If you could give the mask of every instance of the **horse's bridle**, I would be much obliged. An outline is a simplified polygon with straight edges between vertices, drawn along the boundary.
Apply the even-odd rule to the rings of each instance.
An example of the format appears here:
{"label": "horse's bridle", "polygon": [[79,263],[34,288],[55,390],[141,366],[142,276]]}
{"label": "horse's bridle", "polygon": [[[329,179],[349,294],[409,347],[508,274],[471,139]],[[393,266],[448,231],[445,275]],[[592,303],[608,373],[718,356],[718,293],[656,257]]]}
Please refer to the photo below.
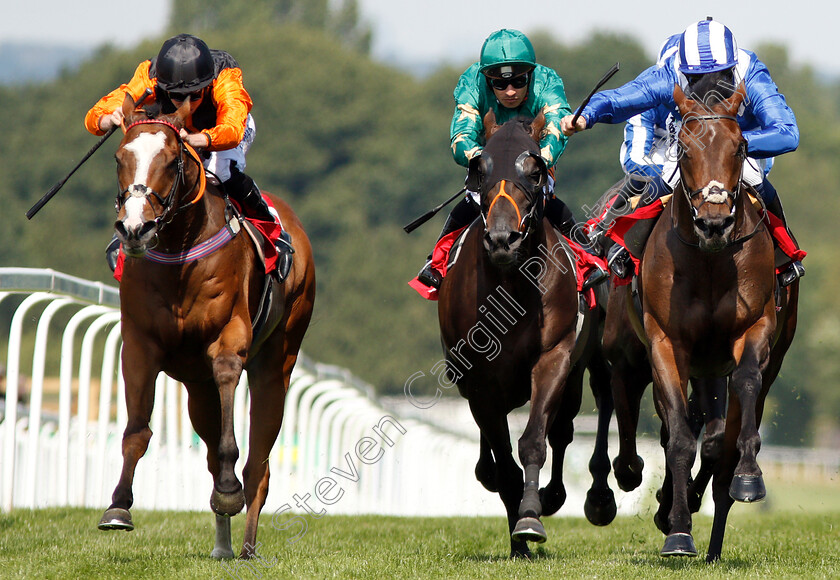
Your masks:
{"label": "horse's bridle", "polygon": [[[534,230],[534,226],[542,217],[545,199],[544,190],[545,184],[541,183],[536,185],[527,183],[523,178],[525,174],[524,164],[527,159],[535,154],[531,151],[525,150],[517,157],[515,164],[517,179],[502,179],[492,184],[501,183],[500,191],[490,204],[486,213],[481,209],[481,215],[486,233],[487,229],[487,222],[493,208],[499,199],[505,199],[515,208],[518,219],[518,226],[517,231],[523,234],[523,240]],[[524,192],[528,203],[524,216],[515,201],[504,189],[506,182],[510,182]],[[480,189],[484,189],[483,182]]]}
{"label": "horse's bridle", "polygon": [[[734,190],[727,195],[733,199],[730,215],[734,215],[736,208],[736,203],[742,188],[744,165],[746,161],[746,141],[741,141],[736,155],[740,160],[741,165],[740,176]],[[696,208],[692,202],[693,198],[703,192],[705,187],[692,190],[687,190],[681,177],[680,186],[687,200],[693,219],[698,217],[699,209],[708,201],[704,199]],[[730,115],[713,114],[709,115],[693,115],[683,118],[683,124],[693,121],[712,121],[729,120],[738,123],[737,117]],[[753,231],[746,235],[730,241],[726,247],[748,240],[757,234],[762,223],[760,219]],[[695,247],[699,247],[699,245],[683,239],[678,232],[678,237],[684,244]],[[681,164],[684,157],[680,156],[677,163],[681,176],[683,175]],[[674,221],[672,204],[672,222]],[[763,204],[759,195],[759,201]]]}
{"label": "horse's bridle", "polygon": [[[740,194],[743,171],[743,167],[746,157],[745,143],[741,143],[736,156],[740,159],[741,167],[741,176],[731,194],[733,201],[731,213],[735,212],[735,202]],[[683,119],[683,124],[693,121],[709,121],[730,120],[737,123],[737,117],[729,115],[710,115],[696,116],[692,115]],[[692,190],[688,190],[683,186],[683,191],[689,202],[691,209],[693,218],[697,217],[699,208],[707,202],[703,200],[700,205],[696,207],[691,203],[692,199],[703,191],[705,187]],[[683,157],[678,158],[678,167],[680,167],[680,174],[683,175],[681,164]]]}
{"label": "horse's bridle", "polygon": [[[204,189],[200,187],[202,179],[203,165],[199,159],[197,153],[188,146],[181,137],[179,129],[171,123],[162,119],[144,119],[133,122],[125,128],[125,132],[138,125],[153,124],[165,126],[173,130],[179,145],[179,151],[176,170],[176,176],[168,193],[165,197],[148,186],[141,184],[132,184],[121,190],[116,197],[115,208],[118,213],[129,197],[154,197],[162,208],[159,216],[156,211],[154,221],[159,231],[179,214],[199,201]],[[180,184],[187,186],[185,172],[185,157],[197,165],[199,169],[198,175],[192,186],[182,197],[187,197],[198,188],[200,193],[191,200],[172,210],[177,189]]]}

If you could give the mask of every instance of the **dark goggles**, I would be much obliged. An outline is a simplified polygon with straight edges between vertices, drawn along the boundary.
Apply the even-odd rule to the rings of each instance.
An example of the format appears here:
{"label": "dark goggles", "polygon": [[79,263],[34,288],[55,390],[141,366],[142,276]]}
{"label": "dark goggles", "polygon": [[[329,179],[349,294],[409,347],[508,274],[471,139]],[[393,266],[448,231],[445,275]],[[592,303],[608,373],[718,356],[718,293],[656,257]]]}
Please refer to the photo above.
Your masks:
{"label": "dark goggles", "polygon": [[191,93],[186,94],[182,93],[177,93],[171,92],[167,93],[170,100],[174,102],[175,101],[182,102],[189,98],[192,103],[200,99],[204,93],[204,89],[199,90]]}
{"label": "dark goggles", "polygon": [[509,85],[516,89],[520,89],[526,86],[529,81],[529,76],[528,72],[523,74],[505,79],[499,78],[488,78],[489,83],[495,90],[505,90]]}

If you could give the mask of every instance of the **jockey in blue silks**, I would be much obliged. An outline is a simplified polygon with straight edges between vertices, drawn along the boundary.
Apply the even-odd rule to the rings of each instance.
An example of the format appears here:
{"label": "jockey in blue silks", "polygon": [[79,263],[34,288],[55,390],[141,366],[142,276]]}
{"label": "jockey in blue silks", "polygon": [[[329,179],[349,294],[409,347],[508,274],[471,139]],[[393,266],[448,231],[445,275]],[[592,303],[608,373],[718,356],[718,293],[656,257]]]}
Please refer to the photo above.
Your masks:
{"label": "jockey in blue silks", "polygon": [[[634,80],[616,89],[596,93],[583,111],[575,126],[571,124],[573,115],[561,119],[561,128],[567,136],[600,123],[617,123],[627,121],[621,155],[622,164],[629,178],[622,189],[622,196],[646,191],[646,204],[672,189],[679,179],[676,149],[681,118],[673,96],[674,86],[679,85],[690,98],[693,86],[705,75],[715,73],[731,91],[743,80],[747,97],[736,115],[747,145],[747,155],[742,180],[756,189],[770,211],[786,222],[777,192],[767,178],[775,156],[795,150],[799,143],[799,132],[795,117],[764,65],[753,52],[739,48],[733,34],[726,26],[709,19],[692,24],[681,34],[670,37],[663,46],[657,64],[645,70]],[[795,261],[780,276],[780,282],[784,287],[805,274],[801,262]]]}

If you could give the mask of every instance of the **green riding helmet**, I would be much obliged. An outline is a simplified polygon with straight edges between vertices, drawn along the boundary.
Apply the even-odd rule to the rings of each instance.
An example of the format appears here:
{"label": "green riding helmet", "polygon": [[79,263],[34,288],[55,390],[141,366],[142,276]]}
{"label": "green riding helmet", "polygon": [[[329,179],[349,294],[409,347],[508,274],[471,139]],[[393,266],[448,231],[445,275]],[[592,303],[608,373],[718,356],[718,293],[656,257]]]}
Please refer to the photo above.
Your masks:
{"label": "green riding helmet", "polygon": [[482,47],[479,64],[481,73],[488,77],[497,78],[510,78],[530,71],[536,67],[535,53],[532,45],[528,38],[518,30],[508,29],[501,29],[491,34],[485,41]]}

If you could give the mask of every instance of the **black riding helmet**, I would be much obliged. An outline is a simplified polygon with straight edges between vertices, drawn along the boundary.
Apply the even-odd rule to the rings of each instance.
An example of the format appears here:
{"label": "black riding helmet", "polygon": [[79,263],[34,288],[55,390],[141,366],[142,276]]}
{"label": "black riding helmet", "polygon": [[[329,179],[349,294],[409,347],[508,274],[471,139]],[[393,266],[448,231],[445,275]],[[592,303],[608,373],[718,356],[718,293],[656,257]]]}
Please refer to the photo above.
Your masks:
{"label": "black riding helmet", "polygon": [[204,41],[192,35],[186,34],[181,34],[167,40],[163,45],[156,59],[156,76],[158,85],[163,91],[186,94],[195,92],[209,85],[215,79],[215,65],[211,51]]}

